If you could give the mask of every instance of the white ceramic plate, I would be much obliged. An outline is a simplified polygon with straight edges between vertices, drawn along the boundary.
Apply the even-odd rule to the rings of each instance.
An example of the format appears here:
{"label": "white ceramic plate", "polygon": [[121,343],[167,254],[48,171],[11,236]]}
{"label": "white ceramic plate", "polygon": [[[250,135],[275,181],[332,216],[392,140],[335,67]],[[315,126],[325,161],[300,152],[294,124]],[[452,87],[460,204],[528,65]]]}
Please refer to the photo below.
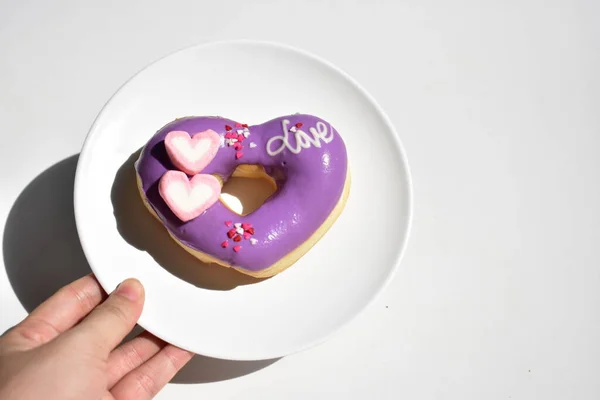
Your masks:
{"label": "white ceramic plate", "polygon": [[[224,359],[251,360],[281,357],[307,348],[323,341],[363,310],[386,285],[398,265],[407,240],[411,215],[411,188],[407,161],[398,138],[390,122],[372,98],[353,80],[334,66],[306,52],[275,44],[242,41],[216,43],[189,48],[163,58],[134,76],[108,102],[93,125],[80,155],[75,187],[75,213],[82,246],[94,272],[106,291],[112,291],[119,282],[129,277],[137,277],[146,287],[146,303],[139,324],[162,339],[196,353]],[[234,271],[217,267],[194,266],[195,261],[168,239],[161,226],[146,213],[136,193],[132,163],[134,153],[163,125],[177,117],[192,115],[221,115],[253,124],[296,112],[317,115],[330,122],[340,132],[347,146],[352,177],[352,189],[344,212],[323,239],[296,264],[271,279],[255,282]]]}

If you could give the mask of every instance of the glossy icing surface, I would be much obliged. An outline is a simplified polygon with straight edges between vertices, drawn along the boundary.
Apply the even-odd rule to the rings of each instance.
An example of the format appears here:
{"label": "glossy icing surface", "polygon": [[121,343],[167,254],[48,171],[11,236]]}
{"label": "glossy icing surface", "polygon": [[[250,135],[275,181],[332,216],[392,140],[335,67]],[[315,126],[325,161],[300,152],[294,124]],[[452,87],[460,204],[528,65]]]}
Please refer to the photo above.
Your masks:
{"label": "glossy icing surface", "polygon": [[[249,133],[243,142],[243,149],[226,144],[225,134],[241,125],[236,121],[218,117],[188,117],[173,121],[158,131],[145,146],[136,165],[142,188],[148,201],[168,230],[180,241],[190,247],[222,260],[234,266],[251,271],[259,271],[267,268],[285,256],[305,241],[323,224],[338,202],[343,192],[347,174],[347,155],[344,143],[338,132],[326,121],[311,115],[297,114],[274,119],[263,124],[248,127]],[[211,129],[222,137],[220,148],[215,157],[201,173],[219,176],[225,183],[240,164],[262,165],[267,173],[277,182],[278,189],[260,208],[243,217],[235,213],[218,201],[197,217],[187,222],[182,222],[171,210],[160,196],[158,188],[161,176],[170,170],[176,170],[167,153],[164,142],[166,135],[172,131],[185,131],[191,135]],[[231,228],[225,224],[231,221],[251,224],[253,233],[230,245],[222,246]]]}

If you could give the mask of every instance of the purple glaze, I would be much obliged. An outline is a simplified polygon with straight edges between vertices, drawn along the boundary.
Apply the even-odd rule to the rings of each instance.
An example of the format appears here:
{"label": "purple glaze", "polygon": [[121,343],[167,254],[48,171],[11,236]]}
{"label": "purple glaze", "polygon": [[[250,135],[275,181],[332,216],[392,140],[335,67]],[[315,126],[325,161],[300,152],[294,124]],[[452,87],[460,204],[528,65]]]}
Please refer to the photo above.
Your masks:
{"label": "purple glaze", "polygon": [[[243,141],[243,157],[236,161],[234,148],[222,144],[215,158],[201,173],[219,175],[226,182],[239,164],[252,164],[263,165],[267,173],[276,180],[279,189],[260,208],[245,216],[239,216],[219,201],[198,217],[185,223],[181,222],[168,207],[158,192],[158,181],[167,170],[175,169],[166,152],[164,138],[171,130],[182,130],[192,134],[211,129],[223,136],[226,132],[225,125],[235,128],[236,121],[217,117],[187,117],[173,121],[158,131],[145,146],[136,164],[136,168],[148,201],[169,231],[179,240],[188,246],[225,261],[230,264],[251,271],[259,271],[267,268],[289,253],[309,238],[323,223],[335,207],[342,194],[347,174],[347,155],[344,143],[338,132],[328,123],[312,115],[297,114],[274,119],[261,125],[249,126],[250,136]],[[334,136],[328,144],[320,140],[321,148],[312,145],[295,154],[287,148],[272,157],[265,148],[270,138],[283,135],[282,120],[289,120],[289,128],[298,122],[303,124],[301,129],[312,137],[308,130],[321,121]],[[229,220],[235,222],[248,222],[253,225],[258,243],[252,246],[249,239],[236,243],[230,240],[230,247],[222,248],[221,243],[228,239],[226,234],[229,229],[224,223]],[[277,149],[283,141],[277,140],[271,145],[271,150]],[[293,149],[296,145],[294,133],[288,136]],[[237,254],[232,248],[235,243],[243,248]],[[250,142],[256,143],[256,147],[250,148]]]}

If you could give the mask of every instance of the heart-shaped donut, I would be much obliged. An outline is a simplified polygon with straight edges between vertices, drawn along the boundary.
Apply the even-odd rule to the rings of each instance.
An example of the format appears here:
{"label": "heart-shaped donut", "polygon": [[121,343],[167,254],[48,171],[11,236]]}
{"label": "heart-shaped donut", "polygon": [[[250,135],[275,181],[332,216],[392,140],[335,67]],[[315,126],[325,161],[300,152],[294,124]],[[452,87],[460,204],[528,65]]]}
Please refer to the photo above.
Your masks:
{"label": "heart-shaped donut", "polygon": [[220,182],[214,176],[205,174],[197,174],[190,181],[184,172],[178,171],[167,171],[161,178],[159,184],[159,193],[171,210],[180,220],[185,222],[194,219],[200,215],[218,200],[221,192]]}
{"label": "heart-shaped donut", "polygon": [[[320,240],[341,213],[349,193],[350,183],[346,148],[341,136],[329,123],[315,116],[302,114],[293,114],[252,126],[229,119],[218,117],[188,117],[175,120],[158,131],[146,144],[136,165],[140,194],[151,213],[158,218],[178,244],[195,256],[204,261],[217,263],[256,277],[267,277],[279,273],[291,265]],[[235,213],[220,201],[216,201],[221,183],[238,174],[249,177],[251,170],[260,171],[269,175],[277,185],[277,191],[256,210],[243,217]],[[189,182],[185,173],[193,175],[208,159],[194,141],[203,149],[202,138],[210,138],[211,144],[217,143],[217,138],[208,131],[217,135],[219,145],[213,159],[201,169],[202,174],[193,176]],[[195,193],[196,181],[211,188]],[[176,138],[184,138],[180,148],[176,143]],[[190,143],[189,149],[185,151],[185,143]]]}
{"label": "heart-shaped donut", "polygon": [[220,142],[220,136],[214,131],[209,129],[205,131],[194,134],[190,137],[190,134],[184,131],[172,131],[167,134],[164,140],[166,150],[173,164],[180,170],[190,175],[195,175],[202,171],[210,162],[215,156],[218,150]]}

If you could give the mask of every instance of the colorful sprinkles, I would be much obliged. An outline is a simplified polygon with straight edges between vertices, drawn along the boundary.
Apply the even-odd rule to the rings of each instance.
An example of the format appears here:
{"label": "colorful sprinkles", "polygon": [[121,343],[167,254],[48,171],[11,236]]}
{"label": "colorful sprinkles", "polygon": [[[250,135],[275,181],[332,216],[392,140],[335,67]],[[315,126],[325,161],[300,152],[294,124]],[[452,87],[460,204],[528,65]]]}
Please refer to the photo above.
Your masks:
{"label": "colorful sprinkles", "polygon": [[[242,151],[244,140],[250,136],[250,132],[247,124],[235,123],[235,128],[229,125],[225,125],[224,144],[235,149],[235,159],[238,160],[242,158],[244,154]],[[232,240],[235,243],[240,243],[244,240],[248,240],[252,246],[258,244],[258,240],[252,236],[256,233],[251,223],[244,222],[234,223],[230,220],[223,222],[228,229],[227,234],[227,238]],[[297,123],[289,129],[293,132],[302,127],[302,123]],[[237,253],[242,249],[241,245],[237,244],[233,246],[233,251]],[[221,243],[221,248],[229,248],[229,241],[226,240]],[[256,143],[250,141],[249,148],[257,148]]]}
{"label": "colorful sprinkles", "polygon": [[[239,252],[243,246],[236,244],[242,242],[242,240],[249,240],[251,245],[255,246],[258,242],[258,240],[252,237],[255,232],[254,228],[251,223],[243,222],[239,222],[233,223],[233,221],[225,221],[224,224],[228,228],[227,235],[228,239],[232,239],[236,245],[232,247],[235,252]],[[221,248],[229,248],[229,242],[230,241],[226,240],[221,243]]]}
{"label": "colorful sprinkles", "polygon": [[[225,125],[224,144],[235,149],[235,159],[238,160],[243,157],[244,153],[241,151],[243,148],[243,141],[250,136],[250,132],[247,124],[235,123],[235,128],[229,125]],[[257,147],[251,143],[250,147],[252,148]]]}
{"label": "colorful sprinkles", "polygon": [[303,124],[299,122],[297,123],[290,128],[289,129],[290,132],[294,133],[298,130],[296,129],[300,129],[303,125]]}

